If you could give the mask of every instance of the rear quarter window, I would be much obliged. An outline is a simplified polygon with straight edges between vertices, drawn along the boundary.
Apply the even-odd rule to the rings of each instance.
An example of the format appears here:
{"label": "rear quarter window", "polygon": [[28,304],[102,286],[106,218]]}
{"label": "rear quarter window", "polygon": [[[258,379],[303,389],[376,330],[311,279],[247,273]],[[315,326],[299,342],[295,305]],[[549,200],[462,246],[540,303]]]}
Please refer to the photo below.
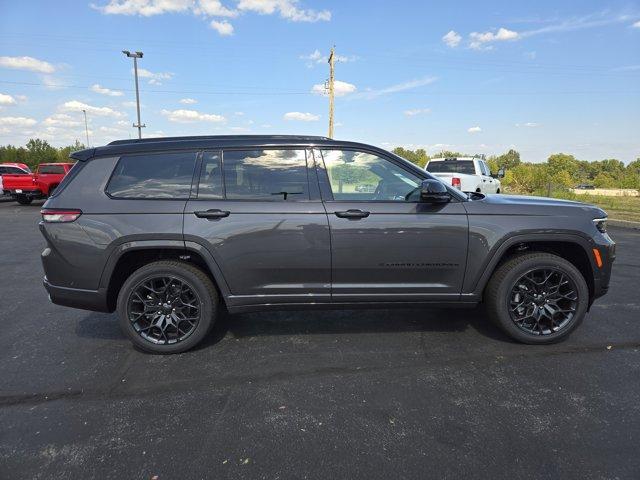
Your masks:
{"label": "rear quarter window", "polygon": [[161,153],[123,156],[117,163],[106,189],[108,195],[115,198],[142,199],[189,199],[196,159],[196,152],[181,152],[179,153]]}

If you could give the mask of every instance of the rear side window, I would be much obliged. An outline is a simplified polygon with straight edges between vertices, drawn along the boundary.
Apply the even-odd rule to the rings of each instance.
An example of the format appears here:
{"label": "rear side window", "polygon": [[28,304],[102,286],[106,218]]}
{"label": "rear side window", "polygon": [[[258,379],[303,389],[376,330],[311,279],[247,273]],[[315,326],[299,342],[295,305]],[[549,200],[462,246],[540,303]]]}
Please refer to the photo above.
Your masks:
{"label": "rear side window", "polygon": [[196,152],[182,152],[180,153],[168,153],[125,156],[121,157],[108,184],[106,191],[110,196],[118,198],[147,199],[188,199],[190,192],[196,158]]}
{"label": "rear side window", "polygon": [[476,172],[472,160],[446,160],[444,161],[435,161],[429,162],[426,168],[427,171],[435,173],[460,173],[473,175]]}
{"label": "rear side window", "polygon": [[42,165],[41,167],[40,165],[38,172],[41,174],[63,174],[65,173],[64,166],[60,165]]}
{"label": "rear side window", "polygon": [[294,150],[258,149],[260,150],[224,151],[223,158],[224,181],[227,199],[237,199],[283,201],[309,200],[306,155],[305,150]]}

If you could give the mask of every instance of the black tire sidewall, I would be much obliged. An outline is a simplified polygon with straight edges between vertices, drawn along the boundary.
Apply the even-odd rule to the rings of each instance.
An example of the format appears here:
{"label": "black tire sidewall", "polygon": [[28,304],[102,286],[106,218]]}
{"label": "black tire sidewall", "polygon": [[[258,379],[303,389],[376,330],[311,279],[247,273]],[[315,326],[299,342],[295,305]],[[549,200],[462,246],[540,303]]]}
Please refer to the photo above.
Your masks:
{"label": "black tire sidewall", "polygon": [[[128,338],[133,342],[135,346],[147,352],[161,354],[181,353],[194,347],[205,337],[213,325],[217,307],[216,302],[207,286],[200,277],[190,269],[182,267],[178,264],[174,266],[152,264],[138,269],[125,281],[120,290],[117,301],[117,311],[121,328]],[[147,278],[166,275],[175,277],[187,283],[194,289],[201,301],[201,318],[195,330],[187,339],[171,345],[158,345],[144,339],[138,334],[128,318],[128,301],[134,287]]]}
{"label": "black tire sidewall", "polygon": [[[588,308],[589,298],[589,291],[586,283],[580,271],[571,263],[559,257],[549,255],[542,258],[534,257],[525,260],[517,264],[507,272],[498,288],[495,309],[497,315],[495,319],[501,328],[509,335],[521,342],[531,344],[543,344],[554,343],[561,340],[571,333],[583,320]],[[560,270],[570,277],[577,289],[578,297],[578,304],[571,324],[554,333],[547,335],[533,335],[519,328],[513,321],[509,313],[508,304],[512,287],[519,278],[528,271],[540,268],[551,268]]]}

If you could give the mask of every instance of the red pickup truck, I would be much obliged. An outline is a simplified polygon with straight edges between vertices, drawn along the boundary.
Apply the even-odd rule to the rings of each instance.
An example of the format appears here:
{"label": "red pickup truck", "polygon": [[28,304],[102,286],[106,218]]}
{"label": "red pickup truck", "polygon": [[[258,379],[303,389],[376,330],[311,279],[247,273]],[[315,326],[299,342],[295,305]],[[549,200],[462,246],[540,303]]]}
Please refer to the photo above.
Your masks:
{"label": "red pickup truck", "polygon": [[23,205],[27,205],[31,203],[33,199],[45,198],[51,195],[55,189],[72,167],[74,163],[43,163],[37,166],[36,173],[26,174],[9,174],[3,175],[3,189],[9,192],[14,199],[19,203]]}

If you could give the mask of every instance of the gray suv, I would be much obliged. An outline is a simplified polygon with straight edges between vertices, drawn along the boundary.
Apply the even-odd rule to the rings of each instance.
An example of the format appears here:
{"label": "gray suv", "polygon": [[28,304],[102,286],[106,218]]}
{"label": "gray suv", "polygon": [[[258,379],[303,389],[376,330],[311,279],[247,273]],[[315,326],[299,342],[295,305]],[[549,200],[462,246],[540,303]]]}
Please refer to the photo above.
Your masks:
{"label": "gray suv", "polygon": [[534,197],[467,195],[441,182],[422,169],[391,153],[369,145],[307,136],[209,136],[115,141],[105,146],[73,153],[76,164],[43,208],[40,228],[48,245],[41,255],[45,272],[44,284],[54,304],[118,314],[122,329],[135,345],[149,352],[172,353],[187,351],[203,339],[223,309],[232,313],[265,310],[317,308],[385,308],[395,306],[435,305],[472,306],[484,302],[490,318],[515,340],[532,344],[552,343],[565,337],[581,322],[593,301],[607,291],[616,246],[606,232],[606,213],[599,208],[581,203]]}

